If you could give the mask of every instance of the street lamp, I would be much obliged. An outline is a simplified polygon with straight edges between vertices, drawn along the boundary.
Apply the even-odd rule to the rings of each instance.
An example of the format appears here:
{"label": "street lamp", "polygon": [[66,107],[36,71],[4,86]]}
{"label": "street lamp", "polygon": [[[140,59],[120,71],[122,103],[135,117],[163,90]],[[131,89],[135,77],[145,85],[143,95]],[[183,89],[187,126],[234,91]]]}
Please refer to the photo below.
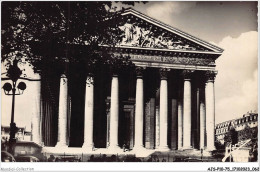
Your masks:
{"label": "street lamp", "polygon": [[6,83],[3,85],[4,93],[7,95],[11,95],[12,97],[12,103],[11,116],[10,131],[9,146],[10,144],[9,151],[9,152],[13,153],[13,145],[16,141],[15,135],[17,128],[15,123],[14,122],[14,111],[15,99],[15,95],[21,95],[26,88],[26,84],[23,82],[19,82],[17,86],[17,81],[21,75],[22,73],[18,66],[18,60],[14,59],[13,64],[12,66],[11,64],[7,72],[7,76],[12,80],[12,83]]}

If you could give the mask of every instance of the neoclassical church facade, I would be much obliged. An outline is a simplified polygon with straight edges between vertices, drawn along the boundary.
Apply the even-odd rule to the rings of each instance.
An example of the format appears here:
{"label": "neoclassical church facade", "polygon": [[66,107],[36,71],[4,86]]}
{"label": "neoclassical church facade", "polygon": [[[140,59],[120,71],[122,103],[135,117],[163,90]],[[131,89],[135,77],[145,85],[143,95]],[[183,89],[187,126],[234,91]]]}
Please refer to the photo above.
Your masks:
{"label": "neoclassical church facade", "polygon": [[132,150],[145,150],[152,149],[164,151],[190,149],[203,149],[211,151],[215,149],[214,142],[215,138],[215,101],[214,80],[217,73],[215,61],[223,53],[222,49],[179,30],[145,15],[132,9],[127,9],[121,15],[125,23],[119,26],[124,33],[122,42],[115,46],[100,45],[102,49],[117,56],[129,56],[135,67],[133,69],[115,73],[111,73],[108,69],[99,70],[95,74],[85,76],[78,67],[71,66],[68,73],[55,75],[52,69],[56,67],[51,65],[49,70],[43,74],[37,83],[38,93],[34,95],[36,104],[32,120],[32,141],[47,147],[60,148],[68,148],[73,147],[82,148],[82,152],[91,152],[93,148],[122,149],[123,145]]}

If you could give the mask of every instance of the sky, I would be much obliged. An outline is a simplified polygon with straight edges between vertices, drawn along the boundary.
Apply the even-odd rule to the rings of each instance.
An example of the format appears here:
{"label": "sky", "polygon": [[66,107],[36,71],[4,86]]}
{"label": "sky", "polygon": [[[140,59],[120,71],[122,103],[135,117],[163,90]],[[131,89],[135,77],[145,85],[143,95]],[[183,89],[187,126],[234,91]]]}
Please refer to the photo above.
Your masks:
{"label": "sky", "polygon": [[[257,2],[172,2],[168,1],[166,2],[149,2],[145,4],[137,3],[133,8],[147,15],[163,22],[188,33],[201,39],[216,45],[224,49],[223,55],[219,57],[216,62],[218,73],[216,77],[215,84],[216,124],[228,120],[240,117],[249,111],[257,111],[258,101],[258,43],[257,20]],[[26,80],[27,88],[22,96],[16,96],[15,123],[20,127],[26,126],[29,131],[31,127],[31,110],[34,103],[31,97],[33,97],[34,83],[29,83]],[[6,96],[1,88],[2,116],[2,125],[9,125],[10,121],[11,107],[11,96]],[[113,3],[119,10],[122,6],[129,7],[118,3]],[[27,68],[27,76],[31,76],[33,72]],[[2,81],[2,85],[6,82]]]}

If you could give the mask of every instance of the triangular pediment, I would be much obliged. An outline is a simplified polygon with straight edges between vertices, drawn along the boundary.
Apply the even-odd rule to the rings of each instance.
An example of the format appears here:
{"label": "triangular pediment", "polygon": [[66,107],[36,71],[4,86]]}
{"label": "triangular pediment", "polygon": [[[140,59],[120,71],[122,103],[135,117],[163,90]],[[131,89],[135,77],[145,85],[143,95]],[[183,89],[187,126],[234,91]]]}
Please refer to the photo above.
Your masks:
{"label": "triangular pediment", "polygon": [[121,13],[122,19],[118,27],[123,31],[122,37],[122,41],[116,45],[122,47],[127,47],[146,48],[171,50],[182,51],[192,51],[207,52],[222,53],[223,49],[197,38],[184,32],[145,15],[130,8],[125,10],[125,11]]}

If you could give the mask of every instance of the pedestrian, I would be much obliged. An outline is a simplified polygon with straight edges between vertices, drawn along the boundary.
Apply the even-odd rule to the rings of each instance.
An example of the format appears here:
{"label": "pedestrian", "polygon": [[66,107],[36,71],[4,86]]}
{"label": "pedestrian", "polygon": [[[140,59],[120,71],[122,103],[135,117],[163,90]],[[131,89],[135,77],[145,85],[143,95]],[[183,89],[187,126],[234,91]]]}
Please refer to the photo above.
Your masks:
{"label": "pedestrian", "polygon": [[126,144],[124,142],[123,147],[123,152],[127,151],[126,150]]}

